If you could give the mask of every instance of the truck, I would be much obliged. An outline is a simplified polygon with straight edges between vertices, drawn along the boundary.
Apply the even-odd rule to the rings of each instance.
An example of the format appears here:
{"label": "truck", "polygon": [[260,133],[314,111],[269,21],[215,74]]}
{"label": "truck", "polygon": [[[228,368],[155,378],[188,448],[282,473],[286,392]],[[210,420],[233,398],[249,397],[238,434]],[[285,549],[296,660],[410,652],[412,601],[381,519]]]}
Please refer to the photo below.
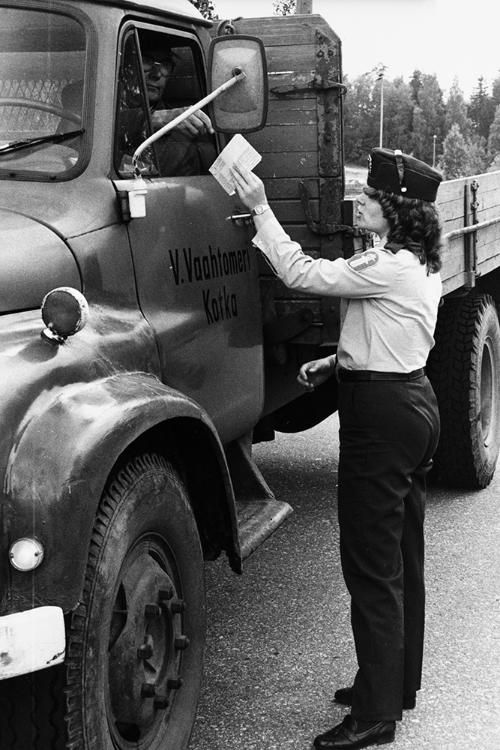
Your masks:
{"label": "truck", "polygon": [[[305,395],[295,381],[299,365],[308,359],[336,352],[342,317],[342,302],[329,298],[312,298],[286,290],[252,246],[252,217],[216,181],[208,170],[234,133],[242,133],[264,157],[256,169],[265,181],[270,202],[281,222],[313,257],[337,258],[361,251],[369,240],[353,227],[353,201],[346,198],[342,141],[343,84],[340,39],[319,14],[209,22],[186,0],[0,0],[0,279],[0,413],[3,427],[0,443],[1,502],[0,507],[0,745],[3,750],[128,750],[186,750],[201,686],[206,619],[203,566],[224,554],[235,572],[290,514],[290,506],[276,498],[252,457],[252,444],[312,427],[336,410],[335,380]],[[439,198],[446,238],[443,269],[444,295],[428,370],[438,395],[443,431],[436,461],[436,478],[461,486],[484,487],[492,480],[500,444],[499,394],[500,334],[496,306],[499,295],[499,172],[443,183]],[[145,57],[160,69],[168,67],[167,104],[177,114],[159,129],[152,120],[144,71]],[[201,108],[211,116],[216,132],[188,139],[180,125]],[[155,51],[169,49],[169,66]]]}

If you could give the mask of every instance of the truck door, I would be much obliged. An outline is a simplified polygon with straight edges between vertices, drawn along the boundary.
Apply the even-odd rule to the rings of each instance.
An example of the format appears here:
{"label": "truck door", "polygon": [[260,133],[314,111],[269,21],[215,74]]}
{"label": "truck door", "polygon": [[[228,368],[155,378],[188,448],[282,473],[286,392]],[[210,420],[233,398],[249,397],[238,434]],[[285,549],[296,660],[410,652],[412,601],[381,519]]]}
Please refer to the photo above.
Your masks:
{"label": "truck door", "polygon": [[[141,170],[147,188],[145,217],[132,219],[128,224],[140,307],[156,333],[162,377],[165,383],[192,397],[208,411],[224,442],[238,437],[253,427],[261,412],[263,399],[263,375],[260,304],[256,255],[251,247],[249,229],[236,224],[227,217],[238,212],[237,199],[228,196],[207,170],[217,155],[216,138],[208,133],[196,138],[177,128],[142,154]],[[123,33],[115,149],[115,167],[120,179],[132,179],[131,157],[135,149],[154,128],[154,113],[160,110],[172,110],[190,105],[206,95],[202,53],[195,36],[188,33],[169,33],[137,24],[127,26]],[[168,79],[159,102],[157,95],[162,79]],[[147,72],[155,67],[153,76],[144,76],[144,67]]]}

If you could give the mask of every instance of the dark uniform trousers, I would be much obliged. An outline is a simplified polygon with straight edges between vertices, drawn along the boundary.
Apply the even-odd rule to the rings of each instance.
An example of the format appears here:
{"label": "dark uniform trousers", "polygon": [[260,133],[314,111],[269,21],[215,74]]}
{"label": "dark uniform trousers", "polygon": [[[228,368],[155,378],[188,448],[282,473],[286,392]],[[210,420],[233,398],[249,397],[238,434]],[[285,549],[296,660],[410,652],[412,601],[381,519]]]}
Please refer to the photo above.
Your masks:
{"label": "dark uniform trousers", "polygon": [[340,447],[338,501],[341,559],[344,578],[351,597],[351,620],[359,668],[354,683],[352,714],[357,719],[401,720],[403,696],[420,689],[423,649],[425,597],[424,578],[424,526],[426,479],[439,438],[439,417],[435,395],[426,376],[422,375],[414,380],[339,382]]}

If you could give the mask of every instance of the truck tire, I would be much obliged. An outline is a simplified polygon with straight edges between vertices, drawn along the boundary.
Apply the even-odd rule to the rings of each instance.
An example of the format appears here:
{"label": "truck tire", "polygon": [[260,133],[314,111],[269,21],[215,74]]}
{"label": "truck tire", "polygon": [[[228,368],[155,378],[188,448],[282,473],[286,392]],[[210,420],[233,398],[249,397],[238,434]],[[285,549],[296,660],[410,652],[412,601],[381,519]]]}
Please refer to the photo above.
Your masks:
{"label": "truck tire", "polygon": [[477,489],[486,487],[493,477],[500,449],[500,328],[495,303],[489,295],[473,292],[463,298],[446,302],[440,310],[435,334],[436,344],[430,355],[427,370],[438,400],[441,422],[441,437],[434,461],[433,477],[438,481],[456,487]]}
{"label": "truck tire", "polygon": [[66,737],[64,717],[65,711],[64,693],[65,675],[64,663],[56,666],[33,673],[0,681],[0,750],[66,750]]}
{"label": "truck tire", "polygon": [[205,634],[205,603],[202,552],[196,525],[185,489],[177,474],[164,459],[156,455],[145,454],[135,458],[113,477],[103,496],[93,530],[81,604],[73,614],[68,639],[67,659],[67,705],[68,747],[72,750],[183,750],[187,747],[195,714],[202,675],[202,664]]}

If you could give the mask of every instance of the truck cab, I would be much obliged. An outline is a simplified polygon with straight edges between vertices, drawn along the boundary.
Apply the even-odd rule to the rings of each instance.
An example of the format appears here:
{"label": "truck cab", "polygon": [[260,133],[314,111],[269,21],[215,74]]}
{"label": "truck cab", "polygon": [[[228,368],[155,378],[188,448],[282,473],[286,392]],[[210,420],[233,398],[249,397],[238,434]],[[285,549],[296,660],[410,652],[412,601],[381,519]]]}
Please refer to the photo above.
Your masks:
{"label": "truck cab", "polygon": [[[160,3],[169,10],[171,20],[127,13],[127,4],[62,3],[44,11],[40,4],[3,10],[5,35],[14,33],[10,25],[18,24],[16,48],[3,53],[5,79],[9,80],[9,95],[0,99],[3,143],[15,144],[2,152],[0,166],[0,200],[11,245],[11,253],[1,253],[9,278],[7,297],[3,296],[1,312],[39,310],[44,295],[61,285],[82,291],[92,311],[87,329],[67,343],[72,350],[91,333],[99,318],[113,336],[99,336],[91,359],[98,368],[101,356],[109,356],[113,367],[129,369],[132,363],[197,401],[208,412],[223,442],[231,441],[249,429],[262,407],[263,394],[258,287],[255,256],[249,252],[248,230],[225,218],[235,211],[235,201],[224,194],[207,169],[217,155],[217,137],[209,134],[196,139],[176,132],[156,143],[142,156],[141,173],[147,180],[147,214],[143,220],[125,221],[121,197],[135,180],[130,166],[133,150],[150,132],[148,100],[139,66],[145,43],[171,49],[177,64],[166,86],[164,107],[181,107],[196,102],[206,91],[207,30],[188,3]],[[105,349],[124,334],[117,359]],[[33,228],[34,239],[26,232],[29,223]],[[185,17],[173,13],[183,6]]]}

